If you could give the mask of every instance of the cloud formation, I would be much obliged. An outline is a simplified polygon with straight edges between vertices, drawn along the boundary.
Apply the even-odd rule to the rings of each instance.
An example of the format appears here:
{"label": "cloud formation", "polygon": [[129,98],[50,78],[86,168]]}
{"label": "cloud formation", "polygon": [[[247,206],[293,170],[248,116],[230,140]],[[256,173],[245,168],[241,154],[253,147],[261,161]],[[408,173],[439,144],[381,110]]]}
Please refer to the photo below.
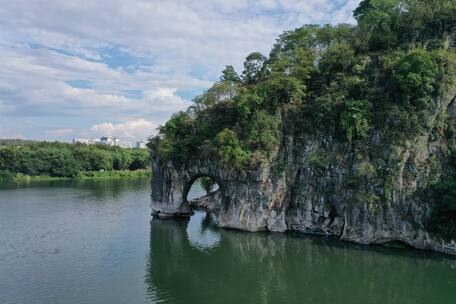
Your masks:
{"label": "cloud formation", "polygon": [[[18,0],[12,1],[0,0],[0,82],[0,123],[3,127],[1,137],[10,137],[17,133],[36,139],[69,139],[73,136],[95,136],[94,126],[112,124],[112,132],[123,132],[127,125],[143,120],[157,126],[165,121],[174,112],[186,108],[194,95],[209,87],[218,77],[225,65],[231,64],[240,69],[244,56],[253,51],[259,51],[267,54],[276,37],[282,32],[308,23],[328,23],[353,22],[351,15],[360,0],[196,0],[129,0],[96,0],[85,2],[44,0],[38,1]],[[139,123],[136,130],[129,128],[126,136],[138,139],[144,137]],[[74,129],[66,134],[55,134],[48,130]]]}
{"label": "cloud formation", "polygon": [[127,140],[134,140],[138,138],[147,138],[148,136],[156,134],[158,125],[152,121],[148,121],[142,118],[138,119],[129,121],[122,123],[114,124],[110,122],[106,122],[92,126],[90,129],[93,133],[99,136],[107,135],[110,136],[117,136]]}

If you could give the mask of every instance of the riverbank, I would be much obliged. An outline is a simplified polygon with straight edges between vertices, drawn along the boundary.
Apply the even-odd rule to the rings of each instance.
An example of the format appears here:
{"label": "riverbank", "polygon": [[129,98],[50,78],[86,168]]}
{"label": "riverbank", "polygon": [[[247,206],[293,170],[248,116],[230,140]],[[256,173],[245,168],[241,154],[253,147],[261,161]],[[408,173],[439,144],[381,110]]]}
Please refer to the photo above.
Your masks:
{"label": "riverbank", "polygon": [[5,182],[24,182],[43,181],[64,180],[97,179],[127,178],[131,178],[146,177],[151,176],[151,169],[142,169],[140,170],[123,170],[101,171],[93,171],[81,172],[77,176],[73,177],[59,177],[44,175],[32,176],[19,173],[4,172],[0,172],[0,183]]}
{"label": "riverbank", "polygon": [[19,181],[44,180],[84,178],[136,177],[149,174],[150,162],[150,156],[148,149],[140,149],[122,148],[115,146],[74,144],[55,142],[43,142],[12,140],[0,140],[0,180]]}

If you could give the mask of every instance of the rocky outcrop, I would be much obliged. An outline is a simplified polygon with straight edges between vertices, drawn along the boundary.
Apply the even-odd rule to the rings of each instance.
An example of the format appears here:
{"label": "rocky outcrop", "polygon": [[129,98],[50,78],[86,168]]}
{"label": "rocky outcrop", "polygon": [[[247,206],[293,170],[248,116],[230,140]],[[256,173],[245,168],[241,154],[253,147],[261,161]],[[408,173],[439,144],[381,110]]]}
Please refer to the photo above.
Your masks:
{"label": "rocky outcrop", "polygon": [[152,206],[154,213],[160,217],[185,216],[191,214],[191,206],[187,199],[188,191],[195,180],[200,177],[206,176],[211,178],[218,184],[221,197],[221,205],[216,214],[217,222],[221,227],[233,228],[251,231],[269,230],[274,231],[287,231],[285,220],[285,207],[282,203],[286,200],[287,188],[285,177],[275,181],[275,176],[271,173],[270,166],[263,166],[256,171],[242,172],[221,168],[210,161],[196,161],[192,163],[183,164],[177,167],[171,162],[163,165],[159,162],[157,157],[153,157]]}
{"label": "rocky outcrop", "polygon": [[192,208],[199,209],[207,211],[211,214],[218,214],[221,204],[222,197],[220,192],[221,191],[217,190],[215,191],[210,193],[202,197],[199,197],[194,199],[190,201],[190,204]]}
{"label": "rocky outcrop", "polygon": [[371,135],[372,152],[366,153],[362,148],[338,141],[331,137],[318,135],[295,136],[287,122],[286,115],[282,120],[283,129],[281,143],[271,163],[264,163],[254,170],[248,171],[233,170],[210,160],[194,160],[178,164],[171,162],[162,163],[157,155],[153,153],[152,207],[154,214],[160,217],[187,216],[193,212],[186,196],[195,179],[204,176],[212,178],[218,185],[219,206],[209,208],[219,226],[250,231],[295,231],[336,236],[343,240],[364,244],[400,241],[417,248],[453,253],[440,239],[434,237],[426,231],[425,223],[430,209],[420,197],[420,191],[426,188],[432,179],[445,172],[445,160],[440,158],[439,147],[444,138],[438,134],[437,125],[442,112],[454,116],[456,90],[449,90],[447,94],[436,102],[427,124],[427,132],[423,136],[409,140],[404,146],[384,145],[384,134]]}

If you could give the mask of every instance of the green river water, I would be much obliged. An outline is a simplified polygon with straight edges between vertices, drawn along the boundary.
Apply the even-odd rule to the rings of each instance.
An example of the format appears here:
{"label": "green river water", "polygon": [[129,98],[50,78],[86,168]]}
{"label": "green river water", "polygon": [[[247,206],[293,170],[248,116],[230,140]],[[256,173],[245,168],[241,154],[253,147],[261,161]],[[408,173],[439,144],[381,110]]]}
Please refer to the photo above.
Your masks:
{"label": "green river water", "polygon": [[[114,180],[44,182],[25,185],[4,185],[0,187],[0,304],[109,303],[301,303],[317,304],[342,303],[402,303],[456,303],[456,259],[438,254],[408,249],[387,249],[380,247],[359,246],[329,239],[299,235],[267,233],[251,233],[220,229],[211,224],[204,212],[198,212],[187,221],[157,220],[150,216],[150,187],[148,179],[112,179]],[[191,189],[193,197],[202,192],[197,186]]]}

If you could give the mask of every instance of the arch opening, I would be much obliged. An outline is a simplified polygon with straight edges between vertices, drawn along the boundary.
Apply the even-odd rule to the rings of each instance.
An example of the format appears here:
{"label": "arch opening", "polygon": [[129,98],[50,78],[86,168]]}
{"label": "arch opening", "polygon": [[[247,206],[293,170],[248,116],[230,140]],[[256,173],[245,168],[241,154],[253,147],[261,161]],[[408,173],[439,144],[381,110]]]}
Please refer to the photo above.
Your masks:
{"label": "arch opening", "polygon": [[184,202],[189,204],[192,209],[201,210],[207,211],[213,213],[217,213],[220,208],[222,204],[223,196],[224,189],[222,183],[216,179],[210,176],[206,175],[199,175],[194,177],[186,184],[184,189],[183,198]]}

